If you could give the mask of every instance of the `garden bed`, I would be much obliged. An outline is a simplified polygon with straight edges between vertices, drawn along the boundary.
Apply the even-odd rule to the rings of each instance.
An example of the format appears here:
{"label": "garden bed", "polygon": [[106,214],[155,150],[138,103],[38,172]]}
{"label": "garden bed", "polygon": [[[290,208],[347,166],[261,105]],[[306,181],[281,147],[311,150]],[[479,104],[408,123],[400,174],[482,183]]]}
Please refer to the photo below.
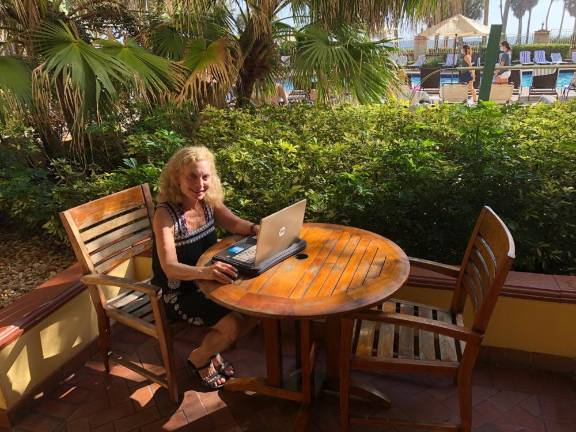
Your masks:
{"label": "garden bed", "polygon": [[0,251],[0,308],[4,307],[71,265],[74,260],[74,255],[68,246],[57,243],[48,235],[34,235],[27,237],[22,233],[13,230],[3,225],[0,229],[0,243],[2,247]]}

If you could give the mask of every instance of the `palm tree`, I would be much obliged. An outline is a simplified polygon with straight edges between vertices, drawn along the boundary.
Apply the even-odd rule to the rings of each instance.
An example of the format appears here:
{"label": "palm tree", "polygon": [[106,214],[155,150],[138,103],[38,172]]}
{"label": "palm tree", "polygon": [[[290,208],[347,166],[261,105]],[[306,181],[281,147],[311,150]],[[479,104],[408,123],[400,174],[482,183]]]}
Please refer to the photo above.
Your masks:
{"label": "palm tree", "polygon": [[502,0],[500,0],[500,8],[502,23],[502,38],[506,38],[506,33],[509,14],[510,7],[511,3],[511,0],[505,0],[505,2],[503,6],[502,4]]}
{"label": "palm tree", "polygon": [[576,36],[576,0],[565,0],[565,8],[571,16],[575,18],[573,33],[573,38],[575,34]]}
{"label": "palm tree", "polygon": [[549,17],[552,5],[554,1],[555,0],[550,0],[545,20],[545,29],[548,30],[548,25]]}
{"label": "palm tree", "polygon": [[566,3],[564,0],[562,10],[562,15],[560,24],[559,29],[559,37],[561,37],[563,25],[564,19],[566,12]]}
{"label": "palm tree", "polygon": [[522,23],[523,17],[526,11],[526,4],[525,0],[511,0],[510,6],[514,14],[519,20],[518,29],[516,40],[516,43],[521,43],[522,27]]}
{"label": "palm tree", "polygon": [[539,0],[525,0],[524,5],[526,9],[527,11],[528,9],[528,21],[526,33],[525,43],[528,43],[530,31],[531,17],[532,13],[532,9],[537,5],[538,1]]}

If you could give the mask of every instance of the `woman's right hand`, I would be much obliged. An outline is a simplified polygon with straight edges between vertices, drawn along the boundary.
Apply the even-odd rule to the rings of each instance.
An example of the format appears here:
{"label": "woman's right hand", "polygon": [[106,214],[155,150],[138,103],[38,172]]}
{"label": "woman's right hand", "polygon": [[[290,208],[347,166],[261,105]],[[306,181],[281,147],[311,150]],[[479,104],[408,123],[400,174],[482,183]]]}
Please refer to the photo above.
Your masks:
{"label": "woman's right hand", "polygon": [[233,283],[233,281],[237,279],[238,275],[237,269],[231,265],[223,262],[218,261],[214,261],[212,264],[204,268],[205,272],[204,279],[210,280],[214,280],[218,282],[228,284]]}

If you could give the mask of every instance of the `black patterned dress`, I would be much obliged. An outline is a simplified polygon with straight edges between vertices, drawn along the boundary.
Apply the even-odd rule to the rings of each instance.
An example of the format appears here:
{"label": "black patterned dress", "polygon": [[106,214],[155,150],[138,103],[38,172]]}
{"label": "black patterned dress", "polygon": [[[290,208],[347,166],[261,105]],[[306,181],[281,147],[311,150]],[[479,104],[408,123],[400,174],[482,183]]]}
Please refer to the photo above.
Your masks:
{"label": "black patterned dress", "polygon": [[[186,320],[189,324],[200,326],[212,326],[231,311],[205,297],[194,281],[185,281],[168,279],[161,267],[155,242],[154,241],[152,266],[154,275],[152,283],[162,288],[164,302],[166,306],[166,312],[169,318]],[[156,208],[165,208],[171,216],[174,224],[174,236],[178,261],[190,265],[195,265],[202,254],[218,240],[215,229],[213,212],[209,205],[202,202],[205,216],[205,224],[190,232],[187,227],[182,206],[169,203],[159,203]]]}

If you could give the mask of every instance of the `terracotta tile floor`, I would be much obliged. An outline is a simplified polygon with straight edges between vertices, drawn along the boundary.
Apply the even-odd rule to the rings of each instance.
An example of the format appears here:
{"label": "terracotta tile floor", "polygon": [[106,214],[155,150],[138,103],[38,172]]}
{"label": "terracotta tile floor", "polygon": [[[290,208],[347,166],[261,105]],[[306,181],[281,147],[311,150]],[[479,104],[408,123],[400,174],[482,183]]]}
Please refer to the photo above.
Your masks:
{"label": "terracotta tile floor", "polygon": [[[178,333],[175,342],[179,382],[185,393],[180,405],[171,403],[165,390],[150,384],[137,375],[120,366],[113,366],[110,375],[105,374],[97,355],[75,373],[62,382],[56,390],[37,401],[23,420],[15,426],[14,431],[106,431],[117,432],[134,431],[147,432],[167,430],[203,432],[248,431],[290,431],[297,408],[295,403],[254,395],[226,392],[204,392],[197,380],[184,365],[188,352],[202,337],[202,330],[191,328]],[[512,368],[498,368],[476,365],[473,394],[474,412],[474,431],[481,432],[517,431],[576,432],[576,384],[565,376]],[[352,410],[394,417],[438,421],[458,418],[458,400],[456,389],[450,381],[398,376],[375,376],[357,375],[359,381],[368,380],[391,398],[394,407],[381,413],[375,408],[353,401]],[[225,354],[227,359],[233,361],[239,375],[264,375],[265,366],[260,332],[257,330],[237,343],[235,349]],[[115,348],[123,350],[147,367],[158,370],[160,362],[159,352],[151,340],[117,324],[113,337]],[[338,431],[338,399],[330,395],[321,395],[316,402],[308,431]],[[285,364],[289,369],[294,348],[285,347]],[[317,361],[321,369],[323,362],[321,350]]]}

